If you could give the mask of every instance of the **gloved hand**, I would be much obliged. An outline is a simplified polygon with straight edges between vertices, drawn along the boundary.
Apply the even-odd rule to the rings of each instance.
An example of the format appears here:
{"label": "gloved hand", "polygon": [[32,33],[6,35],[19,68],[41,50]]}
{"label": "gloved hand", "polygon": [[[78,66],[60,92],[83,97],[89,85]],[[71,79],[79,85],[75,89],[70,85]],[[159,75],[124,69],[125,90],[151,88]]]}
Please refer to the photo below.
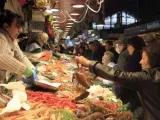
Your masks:
{"label": "gloved hand", "polygon": [[24,78],[23,82],[27,84],[33,84],[35,80],[36,81],[38,79],[37,76],[36,69],[34,69],[32,75],[28,77]]}
{"label": "gloved hand", "polygon": [[35,70],[37,75],[40,71],[40,70],[36,68]]}
{"label": "gloved hand", "polygon": [[27,66],[23,74],[25,78],[24,79],[24,83],[28,84],[32,84],[35,80],[37,80],[36,68],[33,66]]}
{"label": "gloved hand", "polygon": [[32,75],[35,68],[34,66],[30,65],[31,66],[27,66],[24,71],[23,73],[24,77],[30,77]]}

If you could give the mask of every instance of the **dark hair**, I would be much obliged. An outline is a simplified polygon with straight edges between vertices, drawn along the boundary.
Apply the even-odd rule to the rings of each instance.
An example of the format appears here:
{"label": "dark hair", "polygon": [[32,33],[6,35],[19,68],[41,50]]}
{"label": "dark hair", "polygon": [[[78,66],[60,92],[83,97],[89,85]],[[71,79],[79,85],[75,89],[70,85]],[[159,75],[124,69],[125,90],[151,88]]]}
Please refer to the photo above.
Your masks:
{"label": "dark hair", "polygon": [[90,40],[89,45],[93,45],[94,43],[95,42],[91,41]]}
{"label": "dark hair", "polygon": [[81,49],[85,51],[85,47],[83,46],[82,46],[78,49]]}
{"label": "dark hair", "polygon": [[145,51],[147,55],[149,60],[149,63],[152,69],[153,68],[160,67],[160,61],[159,63],[160,59],[160,44],[158,43],[153,43],[152,45],[148,46],[146,46],[143,50],[144,53]]}
{"label": "dark hair", "polygon": [[106,42],[109,46],[113,46],[113,42],[111,41],[106,41],[105,44]]}
{"label": "dark hair", "polygon": [[85,49],[89,49],[89,46],[86,42],[84,45]]}
{"label": "dark hair", "polygon": [[127,44],[131,45],[137,50],[142,50],[143,47],[145,47],[145,43],[143,39],[142,38],[138,36],[133,36],[135,37],[132,37],[127,40]]}
{"label": "dark hair", "polygon": [[14,20],[16,20],[17,25],[19,25],[23,26],[24,24],[24,20],[21,18],[23,17],[21,17],[15,13],[9,10],[5,10],[1,13],[0,18],[0,27],[3,27],[3,24],[6,23],[9,25],[11,25]]}

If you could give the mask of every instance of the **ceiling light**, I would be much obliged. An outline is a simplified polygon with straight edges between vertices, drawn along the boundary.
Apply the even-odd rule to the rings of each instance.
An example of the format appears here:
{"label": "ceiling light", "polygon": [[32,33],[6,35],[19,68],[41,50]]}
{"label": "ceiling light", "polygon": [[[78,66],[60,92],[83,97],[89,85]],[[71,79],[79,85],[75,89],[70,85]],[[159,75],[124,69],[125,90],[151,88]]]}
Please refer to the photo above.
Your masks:
{"label": "ceiling light", "polygon": [[73,27],[71,26],[65,26],[68,27]]}
{"label": "ceiling light", "polygon": [[99,24],[96,26],[102,27],[105,25],[103,24]]}
{"label": "ceiling light", "polygon": [[54,8],[50,10],[53,12],[56,12],[60,10],[56,8]]}
{"label": "ceiling light", "polygon": [[50,10],[44,10],[49,14],[51,14],[53,12]]}
{"label": "ceiling light", "polygon": [[44,10],[49,14],[53,13],[51,12],[56,12],[60,10],[58,9],[46,9],[48,10]]}
{"label": "ceiling light", "polygon": [[85,5],[75,4],[73,5],[72,6],[72,7],[77,8],[83,8],[84,6]]}
{"label": "ceiling light", "polygon": [[73,21],[73,20],[77,20],[75,19],[67,19]]}
{"label": "ceiling light", "polygon": [[75,16],[81,15],[78,13],[70,13],[70,15]]}
{"label": "ceiling light", "polygon": [[60,21],[53,21],[53,23],[58,23]]}
{"label": "ceiling light", "polygon": [[70,25],[75,24],[73,23],[66,23]]}
{"label": "ceiling light", "polygon": [[54,24],[54,26],[59,26],[59,24]]}
{"label": "ceiling light", "polygon": [[53,18],[59,18],[59,16],[53,16]]}
{"label": "ceiling light", "polygon": [[96,35],[94,33],[90,36],[94,37]]}

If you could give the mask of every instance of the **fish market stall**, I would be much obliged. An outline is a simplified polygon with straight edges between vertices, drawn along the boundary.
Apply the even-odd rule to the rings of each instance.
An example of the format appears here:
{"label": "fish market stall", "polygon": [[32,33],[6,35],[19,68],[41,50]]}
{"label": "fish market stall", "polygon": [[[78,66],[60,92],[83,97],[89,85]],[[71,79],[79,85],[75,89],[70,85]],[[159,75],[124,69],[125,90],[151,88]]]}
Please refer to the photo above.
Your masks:
{"label": "fish market stall", "polygon": [[[74,63],[73,58],[69,56],[69,58],[65,57],[68,55],[65,55],[64,59],[57,59],[53,58],[45,61],[37,60],[38,64],[36,66],[38,73],[37,77],[39,78],[31,85],[25,85],[25,93],[27,96],[26,103],[29,107],[26,109],[22,107],[20,109],[7,112],[7,110],[4,114],[0,115],[0,119],[5,120],[97,120],[97,118],[100,120],[111,120],[109,119],[118,120],[131,120],[132,114],[127,110],[127,106],[122,105],[121,101],[116,99],[115,95],[113,93],[108,87],[104,87],[100,85],[94,85],[95,77],[94,75],[90,73],[87,69],[80,66],[79,69],[76,63]],[[7,100],[5,106],[0,110],[4,110],[4,107],[7,105],[8,101],[14,98],[13,92],[8,96],[11,97]]]}

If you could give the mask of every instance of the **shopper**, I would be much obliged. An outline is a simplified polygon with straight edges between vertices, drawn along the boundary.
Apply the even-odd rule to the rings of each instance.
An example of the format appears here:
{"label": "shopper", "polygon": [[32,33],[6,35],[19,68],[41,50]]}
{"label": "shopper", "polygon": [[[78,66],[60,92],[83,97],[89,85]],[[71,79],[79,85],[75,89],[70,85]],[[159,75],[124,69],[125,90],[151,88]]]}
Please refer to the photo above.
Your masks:
{"label": "shopper", "polygon": [[102,61],[102,58],[104,54],[105,50],[105,49],[101,44],[100,42],[99,44],[99,42],[95,40],[96,41],[93,41],[89,42],[89,49],[90,49],[92,53],[91,60],[96,60],[100,62]]}
{"label": "shopper", "polygon": [[115,66],[114,67],[115,69],[122,70],[126,70],[127,68],[128,61],[129,55],[127,48],[127,43],[128,37],[123,35],[121,36],[120,36],[117,43],[118,45],[118,50],[120,54],[119,55],[118,60]]}
{"label": "shopper", "polygon": [[74,59],[78,62],[77,63],[84,65],[83,66],[89,67],[89,69],[90,71],[98,76],[111,80],[124,86],[130,89],[137,91],[138,94],[141,101],[142,106],[144,111],[143,112],[143,119],[140,120],[159,120],[160,118],[160,95],[159,97],[160,91],[160,49],[159,44],[154,44],[144,48],[142,54],[142,58],[140,62],[141,66],[143,70],[140,72],[127,72],[119,70],[114,69],[109,67],[105,67],[101,64],[97,62],[92,62],[89,60],[88,60],[81,56],[79,58],[78,56]]}
{"label": "shopper", "polygon": [[0,82],[2,83],[6,83],[6,73],[9,72],[18,74],[28,78],[28,77],[33,78],[34,78],[33,73],[35,72],[34,67],[30,61],[28,59],[23,53],[20,49],[17,42],[17,37],[22,31],[22,26],[24,22],[21,17],[14,13],[8,10],[4,10],[4,11],[5,12],[1,13],[0,20]]}
{"label": "shopper", "polygon": [[115,66],[114,60],[114,56],[112,52],[111,51],[106,51],[104,54],[103,58],[102,56],[102,63],[104,66],[108,66],[113,67]]}
{"label": "shopper", "polygon": [[33,36],[33,41],[32,39],[28,46],[26,51],[32,53],[39,53],[43,51],[43,47],[46,42],[47,44],[48,38],[48,34],[44,32],[39,32],[41,33],[35,33],[34,38]]}
{"label": "shopper", "polygon": [[143,37],[144,41],[146,45],[147,46],[148,46],[155,43],[156,44],[160,42],[159,36],[154,33],[150,32],[152,33],[145,34]]}
{"label": "shopper", "polygon": [[119,55],[113,46],[113,42],[111,41],[106,41],[104,44],[106,51],[108,51],[112,52],[112,53],[114,57],[114,58],[113,62],[116,63],[117,63],[117,62]]}
{"label": "shopper", "polygon": [[[144,41],[141,37],[137,36],[134,36],[130,38],[127,41],[127,49],[129,53],[129,58],[127,62],[127,67],[126,71],[129,72],[138,72],[142,70],[141,67],[140,63],[139,63],[141,59],[141,51],[142,49],[145,45]],[[137,92],[131,89],[127,88],[122,85],[117,84],[119,85],[118,87],[120,88],[118,88],[120,95],[119,93],[119,97],[122,101],[124,105],[125,104],[130,103],[129,109],[133,112],[136,112],[138,109],[138,111],[140,114],[139,110],[141,106],[139,98]]]}
{"label": "shopper", "polygon": [[[119,70],[127,71],[127,69],[129,58],[129,53],[127,49],[127,43],[128,37],[123,35],[121,35],[118,40],[117,45],[118,43],[118,50],[120,54],[119,55],[117,63],[114,67],[114,69]],[[113,91],[115,94],[117,98],[121,99],[124,104],[129,101],[128,98],[128,97],[125,93],[127,92],[125,92],[127,88],[125,88],[121,85],[117,83],[114,83],[112,86]]]}

